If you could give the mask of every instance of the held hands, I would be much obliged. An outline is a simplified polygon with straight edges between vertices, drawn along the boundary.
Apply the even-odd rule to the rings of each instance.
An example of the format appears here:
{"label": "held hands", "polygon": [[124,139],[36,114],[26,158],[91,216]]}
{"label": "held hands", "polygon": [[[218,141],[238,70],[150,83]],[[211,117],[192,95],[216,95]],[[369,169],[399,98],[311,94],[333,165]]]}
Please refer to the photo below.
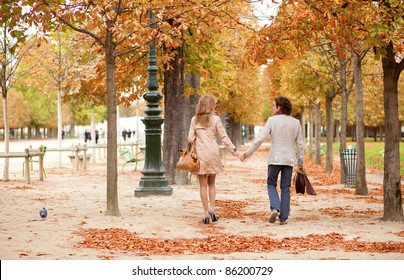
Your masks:
{"label": "held hands", "polygon": [[246,155],[245,153],[241,154],[238,150],[234,149],[236,150],[232,151],[232,154],[237,157],[238,157],[240,161],[244,162],[248,161],[246,160],[251,156]]}
{"label": "held hands", "polygon": [[235,151],[233,155],[240,159],[241,155],[237,150],[236,153]]}
{"label": "held hands", "polygon": [[240,161],[245,162],[247,161],[250,156],[249,156],[244,153],[244,154],[241,155],[241,157],[239,157]]}

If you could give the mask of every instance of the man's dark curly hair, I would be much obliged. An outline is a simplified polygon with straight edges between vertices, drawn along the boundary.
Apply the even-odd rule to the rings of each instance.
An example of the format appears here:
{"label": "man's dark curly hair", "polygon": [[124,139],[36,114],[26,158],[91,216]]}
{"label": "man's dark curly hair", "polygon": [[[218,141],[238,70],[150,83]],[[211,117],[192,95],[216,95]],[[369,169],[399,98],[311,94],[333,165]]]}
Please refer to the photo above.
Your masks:
{"label": "man's dark curly hair", "polygon": [[282,111],[285,115],[290,115],[292,110],[292,105],[291,101],[287,98],[283,96],[279,96],[275,98],[275,104],[277,107],[280,106]]}

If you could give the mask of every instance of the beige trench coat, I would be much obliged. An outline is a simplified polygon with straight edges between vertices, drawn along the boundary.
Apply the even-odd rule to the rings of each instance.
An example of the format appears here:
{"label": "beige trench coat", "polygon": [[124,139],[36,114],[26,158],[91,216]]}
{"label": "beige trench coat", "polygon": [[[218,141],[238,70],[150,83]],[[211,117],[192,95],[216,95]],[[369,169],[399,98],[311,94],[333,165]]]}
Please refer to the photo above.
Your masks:
{"label": "beige trench coat", "polygon": [[219,146],[217,142],[217,138],[221,139],[224,145],[228,147],[233,154],[235,149],[236,148],[229,138],[222,123],[220,118],[216,115],[213,115],[211,124],[208,128],[203,127],[199,124],[195,124],[195,117],[193,117],[191,121],[190,128],[188,136],[188,143],[192,143],[195,139],[195,144],[198,157],[200,161],[200,168],[199,172],[195,172],[192,174],[198,175],[211,174],[215,174],[223,172],[223,165],[221,160]]}

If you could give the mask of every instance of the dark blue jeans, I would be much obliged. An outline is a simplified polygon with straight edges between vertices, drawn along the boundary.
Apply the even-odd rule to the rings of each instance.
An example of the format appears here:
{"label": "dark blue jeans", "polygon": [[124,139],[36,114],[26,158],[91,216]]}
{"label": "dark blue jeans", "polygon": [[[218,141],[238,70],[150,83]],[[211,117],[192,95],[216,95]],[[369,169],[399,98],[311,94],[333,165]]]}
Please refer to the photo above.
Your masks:
{"label": "dark blue jeans", "polygon": [[[268,194],[270,202],[270,207],[271,211],[275,209],[280,211],[279,219],[282,222],[287,220],[289,215],[290,209],[290,194],[291,180],[293,171],[293,167],[285,165],[268,165],[268,175],[267,180]],[[281,176],[280,185],[281,195],[279,196],[277,189],[277,181],[280,172]]]}

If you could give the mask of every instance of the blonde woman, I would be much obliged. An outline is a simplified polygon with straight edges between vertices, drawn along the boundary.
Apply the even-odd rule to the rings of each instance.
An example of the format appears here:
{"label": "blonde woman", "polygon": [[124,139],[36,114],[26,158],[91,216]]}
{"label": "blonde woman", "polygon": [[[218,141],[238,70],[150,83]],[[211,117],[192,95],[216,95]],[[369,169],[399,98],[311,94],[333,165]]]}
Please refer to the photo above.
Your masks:
{"label": "blonde woman", "polygon": [[216,101],[214,97],[208,94],[201,97],[197,105],[195,115],[191,120],[188,138],[188,142],[192,144],[195,140],[195,145],[198,157],[200,161],[200,168],[198,172],[192,173],[198,176],[200,191],[200,196],[204,211],[203,223],[208,224],[216,221],[220,218],[215,214],[216,200],[216,188],[215,184],[216,174],[223,172],[223,165],[221,160],[219,146],[216,138],[220,138],[224,145],[226,145],[235,156],[240,157],[236,147],[230,140],[220,119],[216,114]]}

